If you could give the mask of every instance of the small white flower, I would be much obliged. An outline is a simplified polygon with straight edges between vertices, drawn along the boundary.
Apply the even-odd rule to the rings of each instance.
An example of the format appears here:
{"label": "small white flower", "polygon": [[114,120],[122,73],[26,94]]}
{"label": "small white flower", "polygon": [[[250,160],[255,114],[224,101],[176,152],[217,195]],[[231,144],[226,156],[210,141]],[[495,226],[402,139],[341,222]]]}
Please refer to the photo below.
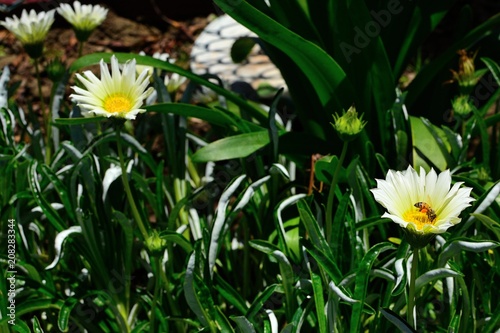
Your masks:
{"label": "small white flower", "polygon": [[0,21],[0,24],[9,30],[25,45],[43,44],[49,30],[54,21],[54,14],[55,10],[50,10],[46,12],[41,12],[37,14],[34,9],[29,12],[23,10],[19,19],[15,14],[12,18],[6,18],[5,21]]}
{"label": "small white flower", "polygon": [[[151,56],[155,59],[158,59],[163,61],[167,61],[167,59],[169,63],[174,63],[176,59],[170,58],[170,54],[166,53],[162,53],[156,52]],[[149,75],[153,75],[154,67],[145,65],[136,65],[136,69],[138,74],[140,74],[144,71],[147,70],[149,73]],[[140,51],[139,54],[142,55],[146,55],[145,51]],[[159,76],[159,72],[158,70],[158,74]]]}
{"label": "small white flower", "polygon": [[120,70],[117,58],[113,55],[111,58],[111,75],[103,59],[100,63],[101,79],[97,78],[91,71],[85,71],[82,75],[76,74],[78,80],[84,85],[86,89],[81,88],[77,86],[72,87],[75,93],[70,95],[82,109],[84,116],[92,116],[88,113],[98,116],[115,117],[129,119],[135,119],[136,115],[145,111],[144,109],[140,109],[144,100],[152,93],[153,88],[146,89],[149,83],[149,76],[147,71],[142,72],[137,78],[136,73],[136,65],[135,58],[124,64],[122,72]]}
{"label": "small white flower", "polygon": [[444,233],[450,227],[457,224],[461,221],[460,214],[474,199],[470,195],[472,189],[468,187],[461,187],[462,182],[455,183],[451,188],[451,177],[449,169],[437,175],[433,168],[427,175],[424,169],[420,167],[420,175],[411,167],[404,171],[389,170],[385,180],[377,179],[377,188],[371,190],[375,198],[388,211],[381,216],[389,218],[396,223],[414,233],[420,235]]}
{"label": "small white flower", "polygon": [[216,92],[204,86],[201,86],[201,90],[196,90],[194,93],[192,97],[192,102],[196,104],[208,104],[213,102],[217,100],[218,96]]}
{"label": "small white flower", "polygon": [[79,1],[75,1],[72,8],[69,4],[60,4],[59,8],[57,8],[58,13],[66,19],[73,27],[76,33],[78,40],[82,41],[86,41],[92,31],[104,21],[109,10],[98,5],[81,5]]}
{"label": "small white flower", "polygon": [[179,87],[186,81],[186,77],[180,75],[176,73],[172,73],[170,77],[167,74],[164,79],[164,83],[169,93],[172,93],[178,90]]}

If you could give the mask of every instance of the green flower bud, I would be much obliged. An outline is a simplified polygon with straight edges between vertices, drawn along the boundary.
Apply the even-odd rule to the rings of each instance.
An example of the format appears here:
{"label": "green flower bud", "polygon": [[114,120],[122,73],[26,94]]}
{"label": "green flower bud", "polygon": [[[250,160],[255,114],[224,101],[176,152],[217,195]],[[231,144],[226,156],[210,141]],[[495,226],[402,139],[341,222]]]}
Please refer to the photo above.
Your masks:
{"label": "green flower bud", "polygon": [[347,112],[344,111],[342,117],[337,114],[333,115],[334,119],[334,123],[332,123],[333,126],[342,140],[346,142],[349,142],[355,139],[363,129],[367,122],[362,120],[362,116],[358,118],[358,115],[354,106],[351,106]]}
{"label": "green flower bud", "polygon": [[455,97],[452,101],[452,107],[455,113],[463,117],[469,114],[473,109],[469,96],[463,95],[462,95]]}
{"label": "green flower bud", "polygon": [[147,248],[152,255],[159,255],[162,253],[166,246],[166,241],[160,237],[157,231],[153,230],[152,234],[147,238],[145,243],[146,243]]}
{"label": "green flower bud", "polygon": [[47,74],[49,78],[52,82],[59,82],[64,76],[66,72],[66,68],[65,64],[61,59],[57,57],[48,63],[46,67]]}

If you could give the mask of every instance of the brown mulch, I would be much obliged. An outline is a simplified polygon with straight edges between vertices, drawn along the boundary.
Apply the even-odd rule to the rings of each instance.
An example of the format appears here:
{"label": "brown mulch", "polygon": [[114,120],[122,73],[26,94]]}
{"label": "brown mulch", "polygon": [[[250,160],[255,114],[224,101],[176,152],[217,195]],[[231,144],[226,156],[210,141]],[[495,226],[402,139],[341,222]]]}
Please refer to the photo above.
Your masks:
{"label": "brown mulch", "polygon": [[[180,65],[188,68],[189,55],[194,39],[207,24],[207,18],[201,17],[191,19],[187,21],[172,21],[168,28],[164,31],[154,26],[150,26],[119,16],[110,10],[106,19],[101,26],[97,28],[90,37],[88,42],[84,44],[83,55],[99,52],[125,52],[138,53],[142,51],[151,56],[154,52],[168,53],[173,57],[179,60]],[[34,110],[38,110],[38,93],[33,62],[24,51],[22,45],[11,32],[0,26],[0,70],[8,66],[11,73],[11,84],[15,82],[22,82],[13,97],[23,108],[29,103],[33,103]],[[49,32],[45,45],[44,54],[41,60],[42,93],[47,102],[52,84],[48,79],[44,70],[46,63],[57,57],[63,60],[68,67],[77,58],[78,48],[78,42],[71,27],[65,22],[61,23],[57,21]]]}

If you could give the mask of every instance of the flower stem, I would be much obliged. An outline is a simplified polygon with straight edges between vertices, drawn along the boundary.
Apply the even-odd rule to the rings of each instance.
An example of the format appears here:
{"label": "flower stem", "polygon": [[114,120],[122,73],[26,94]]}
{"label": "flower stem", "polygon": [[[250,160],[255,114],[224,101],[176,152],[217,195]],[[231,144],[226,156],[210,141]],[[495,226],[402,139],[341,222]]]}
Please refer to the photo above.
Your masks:
{"label": "flower stem", "polygon": [[122,146],[121,141],[121,125],[116,125],[117,143],[117,147],[120,163],[122,174],[122,180],[125,192],[133,215],[139,228],[144,240],[148,239],[148,233],[145,228],[138,210],[133,197],[128,180],[126,167],[124,159]]}
{"label": "flower stem", "polygon": [[159,300],[159,295],[161,287],[161,281],[160,283],[161,276],[159,271],[161,270],[161,266],[160,257],[158,256],[153,256],[155,271],[156,269],[155,280],[155,288],[152,303],[150,322],[150,332],[153,333],[155,332],[155,318],[156,306]]}
{"label": "flower stem", "polygon": [[34,58],[35,70],[38,88],[38,93],[40,101],[40,111],[42,114],[43,119],[45,128],[45,161],[48,166],[51,159],[51,141],[52,133],[51,123],[52,117],[50,107],[47,113],[45,111],[45,106],[44,99],[42,93],[42,84],[40,76],[39,63],[38,58]]}
{"label": "flower stem", "polygon": [[83,41],[80,41],[78,47],[78,55],[79,59],[81,57],[83,53],[83,49],[84,43]]}
{"label": "flower stem", "polygon": [[333,176],[328,195],[327,207],[326,218],[326,238],[328,243],[330,243],[331,239],[332,226],[333,222],[333,204],[335,189],[338,182],[339,177],[341,168],[347,152],[348,142],[344,142],[341,154]]}
{"label": "flower stem", "polygon": [[415,284],[417,276],[417,271],[419,256],[419,248],[415,247],[413,251],[413,256],[410,276],[409,287],[408,299],[407,316],[408,322],[412,327],[417,328],[416,320],[415,301]]}
{"label": "flower stem", "polygon": [[[170,307],[171,314],[176,317],[180,316],[180,311],[177,306],[176,300],[172,294],[170,288],[171,290],[170,284],[165,272],[162,268],[163,267],[159,266],[155,273],[160,274],[160,278],[162,279],[164,285],[164,289],[166,294],[166,297]],[[180,321],[175,321],[176,331],[177,332],[184,332],[186,329],[185,325]]]}

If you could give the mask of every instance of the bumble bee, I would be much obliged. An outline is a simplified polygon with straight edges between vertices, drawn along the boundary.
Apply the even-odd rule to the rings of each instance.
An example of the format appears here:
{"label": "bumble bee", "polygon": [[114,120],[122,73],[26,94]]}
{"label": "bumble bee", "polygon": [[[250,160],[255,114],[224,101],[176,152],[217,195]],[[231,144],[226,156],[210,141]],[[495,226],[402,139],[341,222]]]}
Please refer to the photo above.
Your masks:
{"label": "bumble bee", "polygon": [[430,222],[433,222],[436,218],[437,216],[433,209],[430,206],[430,205],[425,202],[418,202],[414,204],[414,206],[420,209],[418,210],[423,213],[426,213],[428,218],[429,218]]}

